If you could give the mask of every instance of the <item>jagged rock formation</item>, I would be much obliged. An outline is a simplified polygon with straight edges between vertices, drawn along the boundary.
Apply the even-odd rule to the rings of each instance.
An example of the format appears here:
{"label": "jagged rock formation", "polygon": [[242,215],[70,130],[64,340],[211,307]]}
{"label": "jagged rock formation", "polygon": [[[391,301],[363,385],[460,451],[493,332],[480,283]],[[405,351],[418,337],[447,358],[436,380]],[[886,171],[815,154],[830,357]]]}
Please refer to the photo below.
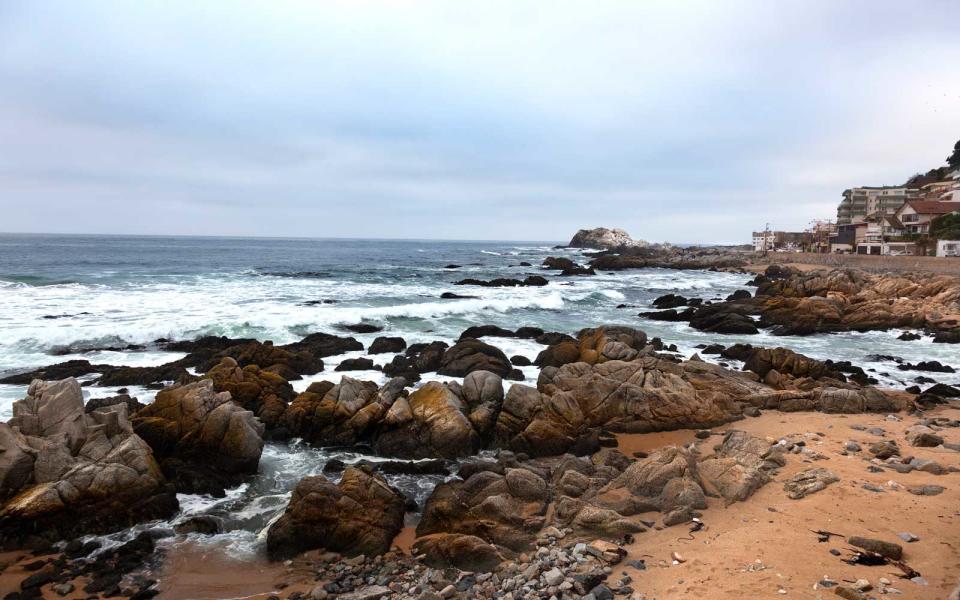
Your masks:
{"label": "jagged rock formation", "polygon": [[48,541],[88,533],[114,531],[141,521],[171,516],[178,506],[173,488],[167,482],[146,442],[133,432],[124,403],[118,403],[85,413],[81,388],[74,378],[53,382],[33,381],[25,399],[13,403],[13,417],[8,424],[0,424],[0,501],[4,501],[0,514],[0,539],[11,542],[42,538]]}
{"label": "jagged rock formation", "polygon": [[926,274],[873,274],[847,269],[820,270],[804,273],[791,268],[777,267],[771,275],[759,278],[756,297],[750,302],[760,317],[760,325],[779,335],[803,335],[841,331],[864,331],[894,328],[921,328],[947,333],[960,327],[960,278]]}
{"label": "jagged rock formation", "polygon": [[256,472],[263,446],[264,425],[253,414],[232,401],[229,392],[216,392],[212,380],[206,379],[196,383],[168,388],[158,393],[154,402],[138,412],[133,419],[134,431],[148,443],[160,460],[165,472],[175,481],[180,492],[223,494],[224,487],[238,484],[242,477]]}

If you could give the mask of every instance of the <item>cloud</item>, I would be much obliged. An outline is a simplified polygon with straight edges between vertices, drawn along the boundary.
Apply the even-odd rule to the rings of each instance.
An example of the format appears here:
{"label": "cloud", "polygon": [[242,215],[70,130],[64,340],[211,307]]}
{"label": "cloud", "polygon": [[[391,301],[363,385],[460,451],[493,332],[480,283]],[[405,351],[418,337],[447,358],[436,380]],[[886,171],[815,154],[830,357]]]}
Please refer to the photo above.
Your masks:
{"label": "cloud", "polygon": [[583,225],[620,225],[639,237],[680,241],[742,241],[768,220],[775,228],[800,229],[812,218],[830,217],[843,187],[900,182],[914,172],[939,165],[960,133],[960,77],[948,67],[960,63],[960,45],[953,30],[960,8],[950,1],[925,4],[922,10],[896,2],[614,2],[601,4],[509,2],[81,2],[58,5],[11,1],[0,6],[0,230],[26,231],[563,240]]}

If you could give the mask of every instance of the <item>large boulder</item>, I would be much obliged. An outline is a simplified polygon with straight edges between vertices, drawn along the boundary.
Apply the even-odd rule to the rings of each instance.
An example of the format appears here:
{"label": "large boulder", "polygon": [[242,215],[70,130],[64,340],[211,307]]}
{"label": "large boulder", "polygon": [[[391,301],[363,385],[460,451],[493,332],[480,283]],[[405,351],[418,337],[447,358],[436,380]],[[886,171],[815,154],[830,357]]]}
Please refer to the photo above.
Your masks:
{"label": "large boulder", "polygon": [[306,477],[299,482],[283,515],[269,528],[267,536],[267,552],[270,560],[284,560],[311,549],[321,548],[351,556],[361,555],[372,556],[383,554],[389,550],[393,540],[403,527],[405,499],[402,494],[390,486],[379,476],[358,468],[347,468],[337,485],[320,475]]}
{"label": "large boulder", "polygon": [[531,485],[541,492],[521,497],[515,494],[506,476],[492,471],[480,471],[461,481],[452,481],[439,484],[434,490],[427,502],[417,532],[417,537],[437,533],[455,533],[474,536],[512,551],[521,552],[531,547],[540,529],[545,525],[548,500],[545,481],[538,474],[528,471],[530,478],[538,478],[541,485]]}
{"label": "large boulder", "polygon": [[709,489],[716,490],[728,503],[745,500],[762,486],[772,480],[771,474],[785,464],[781,446],[773,445],[762,439],[748,434],[742,431],[735,430],[726,433],[722,442],[715,448],[715,456],[699,463],[698,470],[702,480]]}
{"label": "large boulder", "polygon": [[601,227],[592,229],[582,229],[578,230],[569,243],[567,247],[578,248],[607,249],[628,246],[647,246],[646,242],[639,240],[633,240],[629,234],[623,230],[617,228],[611,229]]}
{"label": "large boulder", "polygon": [[149,447],[132,429],[125,404],[118,403],[85,414],[81,387],[74,378],[53,382],[33,381],[25,399],[14,403],[10,424],[0,424],[0,501],[4,501],[0,514],[0,538],[8,542],[23,542],[28,539],[54,540],[64,537],[117,530],[141,521],[168,517],[178,509],[174,490],[166,481]]}
{"label": "large boulder", "polygon": [[711,426],[731,420],[740,414],[738,396],[766,389],[738,374],[716,367],[687,366],[650,356],[644,356],[629,362],[613,360],[594,365],[581,362],[568,364],[558,369],[544,369],[536,389],[514,384],[507,394],[496,426],[496,439],[499,446],[537,456],[543,456],[570,451],[582,454],[596,452],[598,429],[639,432]]}
{"label": "large boulder", "polygon": [[195,383],[168,388],[158,393],[154,402],[137,413],[133,420],[134,430],[146,441],[160,459],[164,470],[176,483],[179,490],[185,492],[222,494],[225,486],[238,484],[245,475],[256,473],[263,446],[264,425],[254,414],[233,402],[228,392],[216,392],[210,378]]}
{"label": "large boulder", "polygon": [[473,338],[466,338],[446,350],[443,355],[437,372],[442,375],[463,377],[474,371],[487,371],[505,377],[511,374],[513,367],[508,358],[502,351],[495,347]]}
{"label": "large boulder", "polygon": [[481,448],[482,438],[468,415],[472,416],[484,428],[496,417],[494,413],[495,403],[490,400],[492,391],[478,390],[470,393],[477,403],[474,410],[446,385],[438,382],[429,382],[406,397],[396,401],[385,416],[382,429],[375,442],[375,449],[382,454],[407,458],[425,458],[430,457],[453,458],[468,456],[476,453]]}

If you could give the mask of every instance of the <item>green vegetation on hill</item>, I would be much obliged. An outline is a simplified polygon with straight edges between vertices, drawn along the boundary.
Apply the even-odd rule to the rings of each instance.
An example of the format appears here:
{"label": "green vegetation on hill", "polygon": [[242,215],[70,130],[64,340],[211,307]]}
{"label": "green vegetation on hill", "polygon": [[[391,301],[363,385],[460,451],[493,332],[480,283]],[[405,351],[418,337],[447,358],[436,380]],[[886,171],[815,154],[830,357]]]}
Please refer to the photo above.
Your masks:
{"label": "green vegetation on hill", "polygon": [[930,231],[930,237],[937,239],[956,240],[960,240],[960,213],[954,213],[941,216],[931,222]]}

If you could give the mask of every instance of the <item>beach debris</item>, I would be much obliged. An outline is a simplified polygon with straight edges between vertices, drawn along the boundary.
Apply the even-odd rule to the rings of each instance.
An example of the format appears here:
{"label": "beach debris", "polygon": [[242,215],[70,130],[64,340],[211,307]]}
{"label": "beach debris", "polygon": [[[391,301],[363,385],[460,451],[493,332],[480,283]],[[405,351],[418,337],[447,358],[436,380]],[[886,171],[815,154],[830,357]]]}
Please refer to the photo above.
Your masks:
{"label": "beach debris", "polygon": [[831,537],[847,538],[845,535],[832,532],[824,530],[809,530],[817,535],[818,541],[822,543],[829,541]]}
{"label": "beach debris", "polygon": [[675,551],[671,553],[671,558],[673,562],[674,565],[685,563],[686,559],[679,554],[679,553]]}

